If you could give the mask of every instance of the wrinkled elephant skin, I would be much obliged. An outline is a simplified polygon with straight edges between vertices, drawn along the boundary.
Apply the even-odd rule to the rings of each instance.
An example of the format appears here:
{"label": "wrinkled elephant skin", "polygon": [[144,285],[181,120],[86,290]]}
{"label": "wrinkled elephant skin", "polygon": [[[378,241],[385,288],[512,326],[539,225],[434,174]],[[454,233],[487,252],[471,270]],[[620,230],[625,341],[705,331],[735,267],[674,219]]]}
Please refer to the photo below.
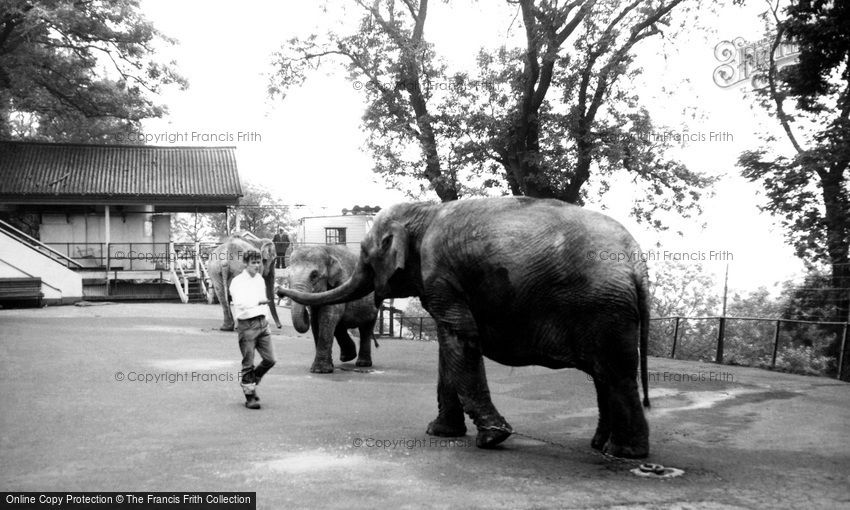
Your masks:
{"label": "wrinkled elephant skin", "polygon": [[224,331],[233,331],[235,326],[229,299],[229,289],[232,279],[241,273],[245,267],[243,258],[248,249],[254,249],[262,253],[262,276],[264,280],[269,309],[277,328],[282,328],[276,309],[274,295],[276,254],[273,241],[266,239],[245,238],[235,235],[229,237],[211,252],[207,264],[207,270],[212,281],[213,289],[222,308],[224,320],[220,329]]}
{"label": "wrinkled elephant skin", "polygon": [[478,430],[477,446],[493,448],[509,436],[513,430],[491,402],[482,355],[508,366],[542,365],[553,369],[575,367],[593,376],[599,410],[599,422],[591,446],[616,456],[639,458],[649,454],[649,431],[639,396],[637,380],[638,364],[644,391],[644,406],[648,406],[646,353],[649,319],[649,304],[646,269],[638,244],[620,224],[603,214],[555,200],[507,197],[437,203],[400,203],[377,214],[370,232],[361,244],[361,254],[351,279],[336,288],[317,295],[289,289],[282,293],[308,306],[324,306],[356,299],[374,291],[377,299],[417,296],[437,323],[439,344],[438,415],[428,428],[430,435],[449,436],[465,434],[464,413],[470,416]]}
{"label": "wrinkled elephant skin", "polygon": [[[371,344],[378,311],[373,298],[372,294],[350,302],[332,305],[307,307],[294,301],[291,309],[293,325],[300,334],[312,329],[316,350],[315,358],[310,371],[314,373],[332,373],[334,369],[332,358],[333,339],[336,338],[340,349],[340,360],[344,362],[357,358],[356,367],[372,367]],[[356,265],[357,257],[343,246],[306,246],[295,249],[291,254],[288,275],[290,286],[303,292],[322,292],[338,286],[350,277]],[[348,332],[349,328],[359,328],[360,346],[359,353]]]}

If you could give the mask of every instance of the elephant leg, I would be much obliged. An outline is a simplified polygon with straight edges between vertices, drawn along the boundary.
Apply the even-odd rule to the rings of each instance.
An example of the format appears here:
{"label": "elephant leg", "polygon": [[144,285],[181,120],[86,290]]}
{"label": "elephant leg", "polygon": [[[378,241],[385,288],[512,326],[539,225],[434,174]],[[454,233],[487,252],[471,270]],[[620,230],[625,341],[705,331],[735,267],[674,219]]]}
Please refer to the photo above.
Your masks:
{"label": "elephant leg", "polygon": [[610,398],[608,385],[598,376],[594,376],[594,384],[596,389],[599,414],[599,418],[597,428],[591,443],[592,448],[602,451],[611,436]]}
{"label": "elephant leg", "polygon": [[215,286],[216,293],[219,301],[222,307],[223,315],[223,323],[219,330],[226,331],[233,331],[235,327],[229,300],[228,284],[226,275],[222,275],[221,285]]}
{"label": "elephant leg", "polygon": [[608,396],[611,430],[610,438],[603,448],[604,452],[615,456],[630,458],[645,458],[649,452],[649,430],[640,400],[638,389],[636,368],[638,362],[636,349],[630,349],[626,351],[616,350],[621,354],[609,362],[610,369],[603,375],[608,387]]}
{"label": "elephant leg", "polygon": [[357,367],[372,367],[371,350],[375,321],[374,319],[358,327],[359,335],[360,335],[359,350],[356,363]]}
{"label": "elephant leg", "polygon": [[355,344],[348,332],[347,328],[339,324],[335,327],[334,335],[340,348],[340,361],[343,362],[351,361],[357,357],[357,349]]}
{"label": "elephant leg", "polygon": [[492,448],[508,438],[513,432],[512,428],[496,409],[491,400],[485,372],[483,357],[477,345],[470,339],[465,341],[442,325],[438,329],[440,341],[440,376],[444,383],[444,404],[450,419],[456,412],[451,408],[455,404],[449,392],[454,387],[463,410],[471,417],[478,430],[476,445],[480,448]]}
{"label": "elephant leg", "polygon": [[463,408],[455,388],[449,384],[446,369],[446,362],[444,351],[440,349],[439,358],[438,381],[438,417],[429,424],[426,433],[430,435],[442,437],[457,437],[464,436],[467,431]]}
{"label": "elephant leg", "polygon": [[310,370],[313,373],[331,373],[335,370],[332,360],[332,349],[334,333],[334,327],[329,322],[327,316],[327,307],[311,307],[310,313],[311,325],[316,351],[314,361]]}

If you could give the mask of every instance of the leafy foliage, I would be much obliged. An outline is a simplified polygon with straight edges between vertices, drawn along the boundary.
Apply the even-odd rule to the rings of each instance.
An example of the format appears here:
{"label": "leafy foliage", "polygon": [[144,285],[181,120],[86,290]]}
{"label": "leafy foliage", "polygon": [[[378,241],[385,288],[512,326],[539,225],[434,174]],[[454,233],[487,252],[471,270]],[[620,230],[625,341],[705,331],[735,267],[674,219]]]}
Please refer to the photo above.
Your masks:
{"label": "leafy foliage", "polygon": [[[279,204],[279,198],[260,185],[253,183],[242,183],[244,195],[240,200],[239,215],[239,230],[246,230],[261,238],[272,238],[279,228],[286,230],[291,230],[295,223],[290,214],[289,206]],[[209,214],[208,218],[210,235],[216,236],[222,241],[227,235],[227,226],[224,214]],[[235,227],[235,215],[232,215],[231,232]]]}
{"label": "leafy foliage", "polygon": [[[819,355],[812,347],[804,346],[789,346],[782,348],[778,351],[773,369],[785,372],[807,375],[826,375],[834,371],[835,358]],[[758,360],[756,366],[763,368],[772,368],[772,354],[769,356],[765,356]]]}
{"label": "leafy foliage", "polygon": [[479,50],[476,70],[448,73],[448,66],[423,36],[428,0],[358,2],[361,18],[356,32],[347,36],[335,32],[289,41],[277,55],[269,93],[281,98],[289,88],[302,85],[309,74],[329,58],[343,65],[356,87],[362,84],[368,105],[363,117],[367,146],[375,162],[375,169],[386,181],[419,199],[433,190],[443,202],[463,196],[511,194],[558,198],[575,204],[589,199],[588,185],[591,181],[602,195],[615,175],[629,175],[640,187],[634,207],[635,216],[662,228],[654,213],[659,210],[672,210],[685,215],[698,209],[700,196],[713,181],[664,156],[670,140],[661,136],[628,81],[637,75],[633,50],[642,40],[660,35],[683,0],[635,1],[627,4],[614,0],[578,0],[562,4],[527,0],[508,3],[517,6],[526,46]]}
{"label": "leafy foliage", "polygon": [[[785,230],[787,239],[795,248],[798,256],[811,265],[830,264],[832,269],[832,295],[837,305],[836,315],[842,320],[850,315],[850,7],[847,3],[818,0],[795,0],[785,11],[782,20],[777,2],[771,6],[776,27],[773,50],[788,36],[801,47],[798,64],[787,66],[777,73],[772,50],[767,75],[768,87],[757,93],[760,104],[776,117],[793,152],[788,157],[772,136],[764,136],[765,146],[740,154],[739,163],[744,177],[764,185],[767,201],[761,208],[777,217]],[[850,381],[850,370],[841,377]],[[844,354],[850,356],[850,342]]]}
{"label": "leafy foliage", "polygon": [[175,72],[173,63],[161,64],[153,59],[158,41],[173,43],[172,39],[165,38],[140,14],[138,0],[107,0],[96,2],[60,0],[2,0],[0,11],[0,137],[29,138],[43,140],[81,142],[115,143],[115,134],[138,131],[140,119],[162,116],[165,110],[151,99],[164,85],[175,84],[185,88],[186,81]]}

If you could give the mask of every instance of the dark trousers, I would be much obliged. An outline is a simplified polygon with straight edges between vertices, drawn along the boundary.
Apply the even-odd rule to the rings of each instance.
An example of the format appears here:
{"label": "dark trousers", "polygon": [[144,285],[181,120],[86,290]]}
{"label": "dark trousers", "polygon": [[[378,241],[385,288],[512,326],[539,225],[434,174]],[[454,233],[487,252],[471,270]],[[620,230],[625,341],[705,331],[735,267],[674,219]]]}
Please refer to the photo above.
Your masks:
{"label": "dark trousers", "polygon": [[[242,354],[242,368],[240,372],[240,380],[243,390],[246,395],[252,394],[262,378],[275,364],[275,360],[270,330],[264,315],[250,319],[239,319],[237,327],[240,350]],[[261,363],[254,367],[254,350],[259,353],[262,359]]]}

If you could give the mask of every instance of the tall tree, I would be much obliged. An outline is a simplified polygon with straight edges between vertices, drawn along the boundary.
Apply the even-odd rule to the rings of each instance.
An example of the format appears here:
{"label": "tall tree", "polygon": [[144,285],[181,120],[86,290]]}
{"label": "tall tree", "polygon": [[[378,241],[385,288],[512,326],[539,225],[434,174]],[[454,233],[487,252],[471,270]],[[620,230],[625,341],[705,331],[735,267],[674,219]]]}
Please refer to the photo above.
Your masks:
{"label": "tall tree", "polygon": [[[272,77],[270,92],[273,96],[283,96],[288,88],[303,84],[308,70],[317,68],[325,57],[340,57],[356,86],[365,86],[369,105],[362,121],[373,136],[369,144],[376,158],[376,171],[385,175],[403,175],[426,180],[442,201],[456,200],[459,195],[457,182],[443,170],[429,105],[430,90],[427,85],[429,79],[439,76],[441,68],[436,64],[432,47],[423,37],[428,10],[428,0],[373,1],[354,0],[361,10],[361,20],[356,34],[346,36],[331,32],[301,40],[292,38],[276,56],[275,66],[277,71]],[[418,144],[422,158],[409,159],[397,151],[382,149],[379,139],[385,136],[391,137],[395,146],[408,146],[412,142]]]}
{"label": "tall tree", "polygon": [[77,0],[0,0],[0,138],[25,138],[58,141],[116,143],[116,133],[138,132],[140,119],[162,116],[165,110],[151,99],[165,85],[174,84],[185,88],[186,81],[175,72],[174,63],[162,64],[154,59],[157,44],[174,42],[161,34],[140,14],[138,0],[107,0],[96,2]]}
{"label": "tall tree", "polygon": [[[787,143],[783,148],[773,136],[765,136],[765,146],[741,154],[739,161],[744,176],[764,186],[768,201],[762,208],[779,218],[799,257],[811,264],[825,263],[831,266],[834,309],[831,319],[845,322],[850,316],[850,172],[850,35],[850,5],[846,2],[818,0],[795,0],[781,14],[778,2],[771,5],[775,26],[767,73],[767,87],[757,93],[760,104],[778,120]],[[773,53],[786,38],[792,39],[801,49],[798,62],[777,72]],[[850,341],[844,351],[844,359],[850,359]],[[840,376],[850,381],[850,368]]]}
{"label": "tall tree", "polygon": [[664,157],[670,139],[661,135],[626,82],[636,74],[633,49],[643,40],[660,34],[684,0],[635,1],[625,4],[617,0],[577,0],[561,2],[523,0],[507,2],[521,17],[525,47],[480,50],[478,70],[447,75],[447,67],[425,38],[425,23],[429,6],[427,0],[357,2],[362,16],[356,33],[344,36],[334,32],[289,42],[278,55],[270,91],[274,96],[304,82],[308,70],[318,67],[326,58],[340,58],[356,87],[362,84],[368,103],[363,122],[378,173],[397,186],[433,190],[443,202],[463,195],[503,193],[555,198],[582,204],[594,172],[599,179],[594,183],[603,193],[612,174],[625,171],[648,188],[647,198],[636,203],[635,211],[640,219],[648,219],[657,207],[686,213],[693,208],[710,180]]}

